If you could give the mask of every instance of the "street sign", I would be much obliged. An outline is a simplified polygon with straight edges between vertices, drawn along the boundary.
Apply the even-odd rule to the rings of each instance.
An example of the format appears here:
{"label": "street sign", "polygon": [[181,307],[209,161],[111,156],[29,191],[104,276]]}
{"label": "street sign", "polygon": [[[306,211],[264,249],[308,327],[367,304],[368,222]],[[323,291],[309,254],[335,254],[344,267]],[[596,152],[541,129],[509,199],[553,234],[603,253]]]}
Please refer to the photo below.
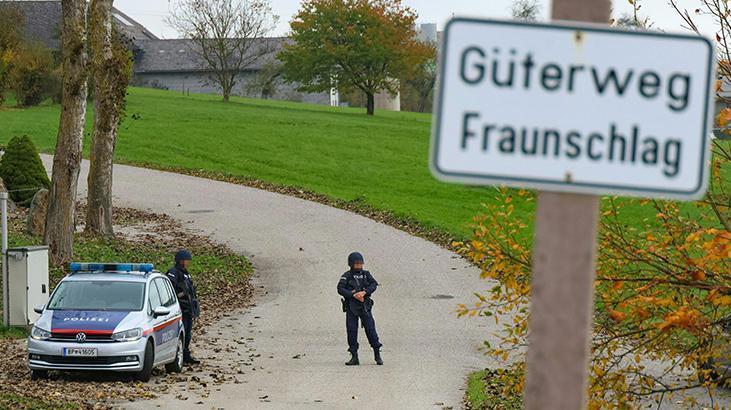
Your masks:
{"label": "street sign", "polygon": [[445,30],[430,160],[431,171],[441,180],[480,185],[502,185],[562,192],[600,195],[611,194],[691,200],[701,198],[707,189],[715,67],[714,47],[711,41],[700,36],[617,30],[596,25],[565,23],[548,25],[502,21],[455,18],[449,22]]}

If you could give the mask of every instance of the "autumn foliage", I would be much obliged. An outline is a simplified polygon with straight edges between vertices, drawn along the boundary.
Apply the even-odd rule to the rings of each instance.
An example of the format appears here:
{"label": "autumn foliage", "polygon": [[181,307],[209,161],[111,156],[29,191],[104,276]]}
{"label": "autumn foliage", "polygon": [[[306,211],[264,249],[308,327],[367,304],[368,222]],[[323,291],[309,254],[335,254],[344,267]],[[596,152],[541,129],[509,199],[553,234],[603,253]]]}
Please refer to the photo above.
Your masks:
{"label": "autumn foliage", "polygon": [[415,29],[417,16],[413,9],[403,6],[400,0],[305,0],[291,23],[291,44],[287,45],[279,57],[283,64],[285,78],[300,85],[301,90],[314,92],[329,91],[332,87],[347,90],[360,90],[367,98],[368,114],[373,115],[375,94],[384,91],[396,94],[399,90],[398,78],[402,78],[430,58],[430,47],[418,41]]}

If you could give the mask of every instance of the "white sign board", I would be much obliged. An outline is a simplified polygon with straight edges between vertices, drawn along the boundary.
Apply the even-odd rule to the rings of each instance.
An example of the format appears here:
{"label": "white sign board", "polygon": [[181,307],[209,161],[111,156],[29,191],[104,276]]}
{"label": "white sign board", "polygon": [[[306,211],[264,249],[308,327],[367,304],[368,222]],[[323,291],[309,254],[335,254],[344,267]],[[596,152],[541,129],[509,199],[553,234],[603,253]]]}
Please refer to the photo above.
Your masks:
{"label": "white sign board", "polygon": [[664,197],[689,200],[702,197],[707,188],[712,102],[715,67],[714,47],[711,41],[699,36],[618,30],[586,25],[552,25],[456,18],[450,21],[445,30],[430,163],[433,173],[442,180],[464,183],[514,186],[556,191],[595,194],[622,194],[647,197]]}

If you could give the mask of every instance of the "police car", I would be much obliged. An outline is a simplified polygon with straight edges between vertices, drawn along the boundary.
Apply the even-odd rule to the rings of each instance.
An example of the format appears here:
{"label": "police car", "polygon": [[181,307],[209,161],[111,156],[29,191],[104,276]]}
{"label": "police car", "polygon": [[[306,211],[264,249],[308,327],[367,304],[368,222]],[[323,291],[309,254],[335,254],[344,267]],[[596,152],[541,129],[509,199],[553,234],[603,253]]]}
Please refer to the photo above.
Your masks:
{"label": "police car", "polygon": [[153,367],[164,365],[168,372],[181,372],[183,365],[183,348],[184,332],[180,307],[171,283],[167,277],[153,270],[153,264],[123,264],[71,263],[71,273],[59,283],[46,305],[37,307],[35,311],[41,315],[33,327],[28,340],[29,365],[34,379],[47,377],[49,370],[99,370],[132,372],[139,381],[149,381]]}

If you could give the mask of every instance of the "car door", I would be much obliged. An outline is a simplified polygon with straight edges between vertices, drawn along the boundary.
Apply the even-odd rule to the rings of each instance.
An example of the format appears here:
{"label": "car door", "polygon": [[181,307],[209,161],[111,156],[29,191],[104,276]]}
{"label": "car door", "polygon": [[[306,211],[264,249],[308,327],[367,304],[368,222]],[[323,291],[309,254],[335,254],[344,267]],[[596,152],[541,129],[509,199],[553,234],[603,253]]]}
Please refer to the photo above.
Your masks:
{"label": "car door", "polygon": [[148,297],[149,299],[149,312],[153,329],[153,335],[155,346],[155,358],[157,363],[167,360],[170,353],[166,348],[168,347],[164,342],[161,336],[160,328],[167,318],[163,316],[158,317],[154,317],[154,310],[162,305],[162,302],[159,290],[154,280],[149,283]]}
{"label": "car door", "polygon": [[169,314],[163,317],[160,317],[161,321],[157,326],[156,332],[162,343],[163,349],[166,358],[174,357],[177,349],[178,329],[176,318],[177,317],[174,306],[175,300],[166,283],[167,279],[163,278],[157,278],[153,281],[158,291],[160,298],[161,305],[170,310]]}

